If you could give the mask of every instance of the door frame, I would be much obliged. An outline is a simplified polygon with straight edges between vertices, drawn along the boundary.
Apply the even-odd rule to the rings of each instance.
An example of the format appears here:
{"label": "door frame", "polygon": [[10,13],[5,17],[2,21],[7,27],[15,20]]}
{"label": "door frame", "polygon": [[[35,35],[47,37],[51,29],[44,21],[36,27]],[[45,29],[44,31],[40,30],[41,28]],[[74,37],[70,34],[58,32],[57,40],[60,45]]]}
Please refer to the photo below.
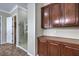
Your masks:
{"label": "door frame", "polygon": [[12,43],[13,45],[15,40],[14,39],[13,27],[13,24],[14,16],[16,16],[16,46],[17,44],[17,14],[16,13],[12,15]]}

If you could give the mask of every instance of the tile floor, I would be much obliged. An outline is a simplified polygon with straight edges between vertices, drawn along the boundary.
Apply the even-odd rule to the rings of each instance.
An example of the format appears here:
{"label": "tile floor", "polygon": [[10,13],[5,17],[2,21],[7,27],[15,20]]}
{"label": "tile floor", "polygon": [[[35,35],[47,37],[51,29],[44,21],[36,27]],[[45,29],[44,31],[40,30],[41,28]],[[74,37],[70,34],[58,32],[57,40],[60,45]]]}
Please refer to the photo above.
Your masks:
{"label": "tile floor", "polygon": [[4,44],[0,45],[0,56],[28,56],[26,52],[19,48],[14,46],[15,45],[10,44],[6,43],[8,44]]}

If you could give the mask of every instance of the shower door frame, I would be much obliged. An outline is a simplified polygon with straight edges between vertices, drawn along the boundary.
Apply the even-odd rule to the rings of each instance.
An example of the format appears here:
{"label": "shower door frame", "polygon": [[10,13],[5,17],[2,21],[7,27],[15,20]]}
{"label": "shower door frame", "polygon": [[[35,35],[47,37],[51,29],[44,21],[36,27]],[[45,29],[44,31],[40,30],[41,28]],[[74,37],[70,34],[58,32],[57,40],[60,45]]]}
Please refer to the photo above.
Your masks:
{"label": "shower door frame", "polygon": [[[17,31],[16,33],[17,29],[16,30],[17,26],[17,15],[15,14],[13,15],[12,16],[12,43],[15,47],[17,44]],[[15,26],[15,24],[16,24],[16,25]]]}

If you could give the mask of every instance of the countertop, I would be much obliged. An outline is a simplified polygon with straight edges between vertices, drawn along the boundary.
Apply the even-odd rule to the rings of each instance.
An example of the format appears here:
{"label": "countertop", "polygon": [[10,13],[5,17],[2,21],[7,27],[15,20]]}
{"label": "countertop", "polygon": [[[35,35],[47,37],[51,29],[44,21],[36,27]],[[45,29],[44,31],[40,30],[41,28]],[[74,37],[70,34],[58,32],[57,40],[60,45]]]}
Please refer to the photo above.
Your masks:
{"label": "countertop", "polygon": [[47,38],[45,39],[49,40],[47,39],[57,41],[70,43],[79,44],[79,39],[67,38],[60,37],[50,36],[39,36],[42,38]]}

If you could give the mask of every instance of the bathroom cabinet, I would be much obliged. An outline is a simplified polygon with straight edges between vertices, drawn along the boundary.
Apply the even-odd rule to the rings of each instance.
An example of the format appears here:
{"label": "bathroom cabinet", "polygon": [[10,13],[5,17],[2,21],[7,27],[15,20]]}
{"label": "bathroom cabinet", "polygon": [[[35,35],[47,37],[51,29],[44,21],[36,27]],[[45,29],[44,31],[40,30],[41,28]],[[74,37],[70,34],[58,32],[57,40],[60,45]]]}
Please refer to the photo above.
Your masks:
{"label": "bathroom cabinet", "polygon": [[79,11],[79,4],[77,3],[53,3],[55,4],[50,4],[41,8],[41,24],[42,28],[47,29],[51,28],[55,28],[56,26],[56,28],[61,27],[75,27],[79,26],[79,21],[78,17]]}
{"label": "bathroom cabinet", "polygon": [[53,37],[42,36],[38,38],[38,55],[41,56],[79,56],[79,40],[67,38]]}

